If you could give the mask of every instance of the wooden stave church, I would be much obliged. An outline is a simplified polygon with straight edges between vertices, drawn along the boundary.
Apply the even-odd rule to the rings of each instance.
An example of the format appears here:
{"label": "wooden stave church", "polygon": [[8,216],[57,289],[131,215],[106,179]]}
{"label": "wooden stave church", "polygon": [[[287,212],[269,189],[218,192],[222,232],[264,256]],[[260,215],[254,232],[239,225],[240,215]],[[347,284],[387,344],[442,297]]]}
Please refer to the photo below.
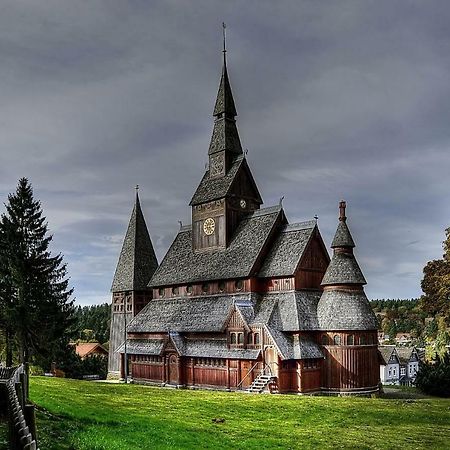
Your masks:
{"label": "wooden stave church", "polygon": [[[364,292],[365,279],[353,254],[354,243],[346,222],[345,202],[340,203],[339,223],[332,245],[334,256],[330,259],[315,220],[289,225],[281,205],[261,209],[262,200],[242,149],[235,119],[237,114],[229,80],[224,52],[223,69],[213,115],[215,119],[209,150],[209,166],[191,200],[192,224],[181,228],[159,267],[137,194],[135,203],[112,284],[112,307],[109,367],[110,376],[125,376],[125,366],[134,381],[178,386],[234,390],[252,387],[260,374],[267,374],[279,393],[371,394],[379,390],[379,360],[377,345],[377,323]],[[128,363],[124,364],[125,352]]]}

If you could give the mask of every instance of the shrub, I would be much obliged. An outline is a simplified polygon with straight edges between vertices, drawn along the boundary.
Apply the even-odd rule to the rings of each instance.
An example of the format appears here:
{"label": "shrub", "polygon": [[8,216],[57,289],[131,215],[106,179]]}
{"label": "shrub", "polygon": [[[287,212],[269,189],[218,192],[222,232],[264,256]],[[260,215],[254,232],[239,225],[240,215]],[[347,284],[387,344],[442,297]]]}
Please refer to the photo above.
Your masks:
{"label": "shrub", "polygon": [[443,397],[450,397],[450,353],[447,352],[443,357],[436,355],[432,362],[419,362],[419,370],[416,377],[416,386],[423,392],[427,394]]}

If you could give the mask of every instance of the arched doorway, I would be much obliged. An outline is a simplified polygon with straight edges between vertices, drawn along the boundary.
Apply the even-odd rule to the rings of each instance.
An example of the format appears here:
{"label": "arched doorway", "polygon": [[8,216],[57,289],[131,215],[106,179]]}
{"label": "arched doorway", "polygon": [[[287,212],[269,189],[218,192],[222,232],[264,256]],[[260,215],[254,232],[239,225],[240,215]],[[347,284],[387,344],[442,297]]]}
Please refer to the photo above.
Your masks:
{"label": "arched doorway", "polygon": [[177,355],[173,354],[169,356],[168,365],[168,380],[169,384],[175,385],[179,384],[178,379],[179,381],[178,360]]}

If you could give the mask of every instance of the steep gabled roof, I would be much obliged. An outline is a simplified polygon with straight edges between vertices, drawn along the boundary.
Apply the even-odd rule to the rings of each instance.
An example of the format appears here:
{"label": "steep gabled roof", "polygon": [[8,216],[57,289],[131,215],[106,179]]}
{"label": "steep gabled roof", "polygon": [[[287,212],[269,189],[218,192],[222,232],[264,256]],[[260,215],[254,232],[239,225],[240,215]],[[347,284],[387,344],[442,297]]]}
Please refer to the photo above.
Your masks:
{"label": "steep gabled roof", "polygon": [[136,315],[127,327],[127,332],[138,333],[175,332],[181,333],[184,332],[219,332],[223,330],[229,316],[234,307],[234,301],[241,299],[246,300],[250,298],[250,292],[237,295],[221,295],[190,297],[182,297],[151,300],[143,309],[140,313]]}
{"label": "steep gabled roof", "polygon": [[130,290],[145,290],[150,279],[158,266],[157,260],[141,208],[138,194],[136,192],[136,198],[135,203],[121,251],[115,273],[111,289],[112,292],[126,291]]}
{"label": "steep gabled roof", "polygon": [[242,155],[242,148],[236,122],[227,118],[223,118],[215,121],[208,151],[209,155],[225,150],[235,155]]}
{"label": "steep gabled roof", "polygon": [[238,227],[232,240],[226,249],[218,251],[194,252],[192,248],[192,231],[181,230],[176,237],[166,255],[150,281],[149,286],[153,287],[221,279],[242,278],[254,275],[253,271],[260,269],[256,264],[266,243],[283,216],[281,206],[257,210],[243,219]]}
{"label": "steep gabled roof", "polygon": [[305,250],[313,234],[316,224],[315,220],[299,223],[286,225],[275,240],[266,258],[262,268],[258,275],[261,277],[289,276],[294,274],[297,268]]}
{"label": "steep gabled roof", "polygon": [[236,158],[227,173],[223,176],[210,178],[208,169],[205,173],[190,202],[190,206],[196,205],[223,198],[230,195],[234,181],[239,177],[241,171],[245,171],[247,177],[250,184],[253,188],[257,202],[262,203],[262,200],[253,177],[247,163],[246,159],[243,155]]}
{"label": "steep gabled roof", "polygon": [[395,355],[398,359],[398,356],[396,352],[396,349],[394,345],[386,345],[384,346],[379,346],[378,348],[382,358],[382,362],[386,365],[388,364],[390,359],[392,355]]}

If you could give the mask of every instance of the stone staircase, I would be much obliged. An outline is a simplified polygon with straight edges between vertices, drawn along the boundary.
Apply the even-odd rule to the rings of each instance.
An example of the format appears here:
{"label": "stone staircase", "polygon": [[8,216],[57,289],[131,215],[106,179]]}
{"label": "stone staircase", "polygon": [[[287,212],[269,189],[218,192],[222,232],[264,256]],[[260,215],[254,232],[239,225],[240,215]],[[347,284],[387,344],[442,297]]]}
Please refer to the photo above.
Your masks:
{"label": "stone staircase", "polygon": [[260,374],[246,390],[247,392],[254,393],[262,393],[267,387],[270,393],[278,393],[277,377],[270,375]]}

